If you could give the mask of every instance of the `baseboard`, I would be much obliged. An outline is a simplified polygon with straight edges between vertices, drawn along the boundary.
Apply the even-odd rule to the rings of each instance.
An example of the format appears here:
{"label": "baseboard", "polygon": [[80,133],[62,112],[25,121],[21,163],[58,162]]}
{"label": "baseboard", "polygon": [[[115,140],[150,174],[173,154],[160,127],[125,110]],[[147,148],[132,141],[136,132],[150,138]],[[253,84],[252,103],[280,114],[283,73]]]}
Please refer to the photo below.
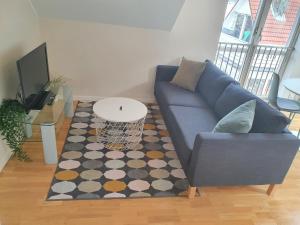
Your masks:
{"label": "baseboard", "polygon": [[12,152],[6,144],[1,140],[0,141],[0,172],[2,171],[8,161],[12,155]]}
{"label": "baseboard", "polygon": [[[95,96],[80,96],[76,95],[72,97],[75,99],[73,100],[86,101],[95,101],[106,98],[107,97]],[[132,98],[145,103],[154,103],[156,102],[154,97],[148,97],[144,98],[136,97],[130,97]]]}

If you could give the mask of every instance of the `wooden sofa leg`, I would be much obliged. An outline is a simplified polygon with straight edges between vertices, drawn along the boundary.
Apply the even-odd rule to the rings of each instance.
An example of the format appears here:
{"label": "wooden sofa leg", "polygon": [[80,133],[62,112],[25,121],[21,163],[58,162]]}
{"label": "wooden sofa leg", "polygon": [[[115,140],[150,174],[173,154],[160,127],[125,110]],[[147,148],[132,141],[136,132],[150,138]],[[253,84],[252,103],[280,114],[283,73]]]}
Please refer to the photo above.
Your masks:
{"label": "wooden sofa leg", "polygon": [[196,187],[189,186],[187,193],[188,194],[188,198],[191,199],[195,198],[196,193],[197,189]]}
{"label": "wooden sofa leg", "polygon": [[267,193],[266,191],[267,195],[271,196],[272,194],[273,196],[275,185],[276,184],[271,184],[268,186]]}

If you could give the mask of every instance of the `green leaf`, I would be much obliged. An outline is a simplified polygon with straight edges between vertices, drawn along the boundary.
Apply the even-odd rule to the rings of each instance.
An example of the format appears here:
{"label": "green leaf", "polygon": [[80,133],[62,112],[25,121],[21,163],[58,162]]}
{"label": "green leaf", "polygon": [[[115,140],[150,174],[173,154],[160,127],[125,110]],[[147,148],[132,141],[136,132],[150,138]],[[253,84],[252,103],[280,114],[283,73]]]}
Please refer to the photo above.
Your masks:
{"label": "green leaf", "polygon": [[13,150],[14,156],[16,156],[18,160],[23,161],[30,161],[30,159],[26,152],[22,151],[22,147],[24,140],[25,136],[23,122],[25,120],[26,112],[24,106],[16,100],[10,99],[4,99],[0,107],[0,133],[3,137],[3,138],[7,143],[9,147]]}

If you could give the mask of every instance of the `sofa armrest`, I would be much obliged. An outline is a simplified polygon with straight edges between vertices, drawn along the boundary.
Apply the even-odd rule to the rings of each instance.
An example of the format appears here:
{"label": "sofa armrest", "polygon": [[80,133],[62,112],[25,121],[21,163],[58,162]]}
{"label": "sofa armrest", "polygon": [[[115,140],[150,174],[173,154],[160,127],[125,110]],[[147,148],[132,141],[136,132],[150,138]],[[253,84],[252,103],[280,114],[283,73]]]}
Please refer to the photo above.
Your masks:
{"label": "sofa armrest", "polygon": [[166,81],[168,82],[172,80],[178,69],[178,66],[161,65],[158,65],[156,69],[156,74],[155,83],[159,82],[160,81]]}
{"label": "sofa armrest", "polygon": [[236,185],[276,184],[282,182],[299,148],[299,140],[294,136],[290,134],[264,134],[260,133],[238,134],[204,132],[197,135],[196,137],[187,172],[190,183],[195,186]]}

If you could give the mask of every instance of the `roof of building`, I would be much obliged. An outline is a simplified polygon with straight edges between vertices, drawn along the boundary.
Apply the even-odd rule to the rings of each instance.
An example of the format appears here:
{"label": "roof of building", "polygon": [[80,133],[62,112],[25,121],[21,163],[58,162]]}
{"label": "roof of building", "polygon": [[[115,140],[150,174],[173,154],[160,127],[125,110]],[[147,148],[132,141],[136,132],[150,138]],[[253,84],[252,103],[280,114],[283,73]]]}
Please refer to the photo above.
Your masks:
{"label": "roof of building", "polygon": [[[282,22],[277,20],[276,19],[273,15],[271,10],[270,10],[264,27],[262,33],[262,37],[260,43],[261,44],[285,45],[286,45],[287,42],[297,16],[297,13],[300,8],[300,0],[289,0],[288,3],[287,9],[285,13],[285,21]],[[259,6],[259,4],[260,0],[249,0],[251,15],[254,22]]]}

